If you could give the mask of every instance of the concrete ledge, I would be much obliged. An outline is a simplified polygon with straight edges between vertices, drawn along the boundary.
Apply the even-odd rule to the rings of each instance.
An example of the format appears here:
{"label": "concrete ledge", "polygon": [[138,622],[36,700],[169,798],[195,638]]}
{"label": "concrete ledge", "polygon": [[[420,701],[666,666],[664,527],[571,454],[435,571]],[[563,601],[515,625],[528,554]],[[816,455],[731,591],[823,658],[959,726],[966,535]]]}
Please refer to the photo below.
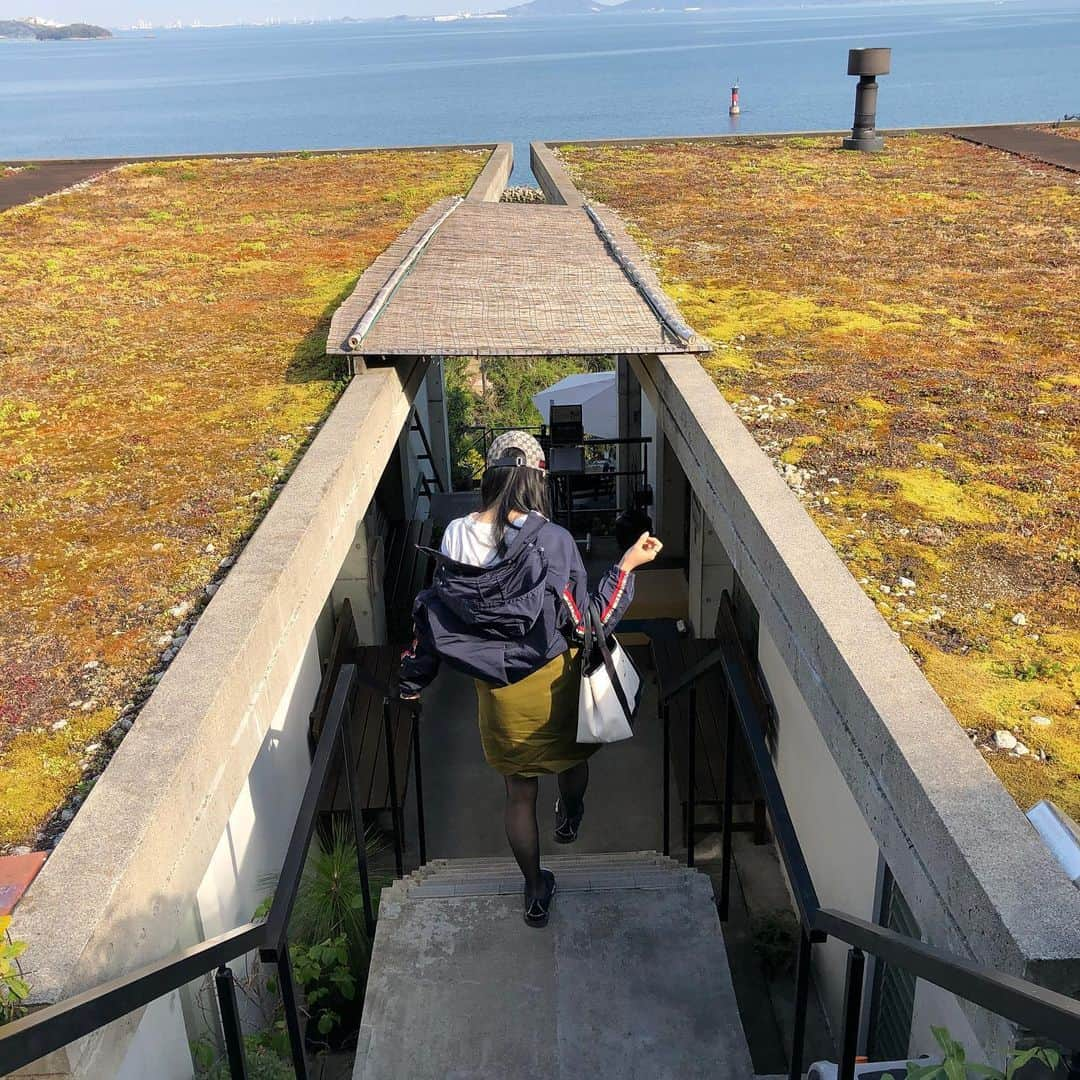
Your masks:
{"label": "concrete ledge", "polygon": [[[18,909],[18,935],[27,941],[33,1004],[56,1002],[198,940],[193,921],[195,895],[293,672],[296,668],[407,417],[426,365],[409,361],[399,366],[364,371],[352,381],[209,605]],[[133,1026],[128,1020],[111,1028],[110,1054]]]}
{"label": "concrete ledge", "polygon": [[548,202],[554,204],[581,207],[584,203],[584,198],[573,183],[568,173],[548,144],[541,142],[532,142],[530,146],[530,162],[531,168]]}
{"label": "concrete ledge", "polygon": [[513,145],[509,143],[499,143],[493,150],[486,164],[466,196],[466,201],[499,202],[513,168]]}
{"label": "concrete ledge", "polygon": [[903,647],[697,361],[690,357],[650,357],[631,360],[679,461],[811,710],[851,791],[930,942],[1000,970],[1027,977],[1074,996],[1080,989],[1080,896]]}
{"label": "concrete ledge", "polygon": [[46,158],[0,158],[3,163],[17,166],[38,165],[80,164],[106,166],[163,161],[275,158],[302,155],[307,157],[318,156],[388,152],[430,152],[460,150],[493,151],[503,144],[489,142],[484,143],[346,147],[311,149],[300,148],[250,151],[196,152],[173,154],[138,155],[114,157]]}
{"label": "concrete ledge", "polygon": [[[629,136],[589,139],[551,139],[533,142],[531,146],[538,152],[541,148],[554,149],[569,145],[592,146],[615,145],[643,145],[685,142],[722,142],[734,139],[836,136],[840,138],[850,136],[850,128],[840,129],[799,129],[776,131],[736,131],[683,135],[665,135]],[[916,125],[892,128],[878,128],[879,133],[885,135],[899,135],[912,132],[931,134],[950,134],[955,129],[992,131],[996,130],[1037,125],[1056,124],[1067,126],[1072,123],[1051,119],[1047,120],[1019,121],[980,125]]]}

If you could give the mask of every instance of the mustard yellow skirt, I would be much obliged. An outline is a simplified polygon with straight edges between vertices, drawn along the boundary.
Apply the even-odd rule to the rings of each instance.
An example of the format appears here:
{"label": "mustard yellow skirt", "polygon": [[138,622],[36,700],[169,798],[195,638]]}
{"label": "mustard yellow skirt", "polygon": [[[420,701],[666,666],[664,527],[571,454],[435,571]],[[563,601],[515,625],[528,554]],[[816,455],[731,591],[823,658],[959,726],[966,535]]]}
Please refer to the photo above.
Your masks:
{"label": "mustard yellow skirt", "polygon": [[499,687],[476,679],[479,727],[484,754],[488,763],[503,775],[535,776],[560,773],[589,758],[599,744],[578,744],[576,739],[581,662],[578,650],[568,650],[525,678],[511,685]]}

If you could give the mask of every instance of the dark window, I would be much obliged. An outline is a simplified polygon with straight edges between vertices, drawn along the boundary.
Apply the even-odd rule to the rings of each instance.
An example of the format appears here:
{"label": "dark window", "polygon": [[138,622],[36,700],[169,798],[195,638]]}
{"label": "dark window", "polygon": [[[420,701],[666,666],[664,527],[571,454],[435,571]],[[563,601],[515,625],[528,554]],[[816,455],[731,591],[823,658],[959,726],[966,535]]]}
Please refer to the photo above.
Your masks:
{"label": "dark window", "polygon": [[771,751],[775,756],[777,735],[776,710],[763,672],[760,666],[758,655],[759,643],[759,614],[737,572],[732,570],[733,585],[731,598],[737,632],[743,648],[751,663],[767,705],[766,724],[766,741]]}
{"label": "dark window", "polygon": [[[868,1052],[872,1060],[902,1060],[907,1058],[911,1034],[916,979],[904,969],[878,961],[875,972],[868,1043]],[[913,914],[887,867],[884,878],[879,924],[911,938],[921,941],[921,932]]]}

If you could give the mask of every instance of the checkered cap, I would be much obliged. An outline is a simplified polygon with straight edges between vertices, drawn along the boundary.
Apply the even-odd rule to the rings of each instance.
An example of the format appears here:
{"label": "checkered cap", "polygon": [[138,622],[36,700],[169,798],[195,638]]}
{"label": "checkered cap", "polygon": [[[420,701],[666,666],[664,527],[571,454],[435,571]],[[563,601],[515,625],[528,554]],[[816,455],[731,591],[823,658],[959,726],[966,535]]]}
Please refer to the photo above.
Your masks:
{"label": "checkered cap", "polygon": [[518,430],[503,432],[494,439],[489,449],[486,463],[487,467],[504,466],[528,467],[546,471],[546,462],[543,449],[537,439],[529,433]]}

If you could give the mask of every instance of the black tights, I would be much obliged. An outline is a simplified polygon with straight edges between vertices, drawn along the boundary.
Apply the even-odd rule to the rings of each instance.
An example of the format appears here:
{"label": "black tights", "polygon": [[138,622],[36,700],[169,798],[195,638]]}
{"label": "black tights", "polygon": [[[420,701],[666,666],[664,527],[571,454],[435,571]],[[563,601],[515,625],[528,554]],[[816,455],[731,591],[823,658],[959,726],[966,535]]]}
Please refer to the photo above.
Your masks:
{"label": "black tights", "polygon": [[[540,865],[540,847],[536,808],[539,786],[538,778],[512,775],[505,777],[506,793],[505,818],[506,835],[524,879],[529,900],[543,897],[544,887]],[[581,809],[589,777],[588,761],[584,761],[557,775],[558,786],[563,808],[570,816],[575,816]]]}

